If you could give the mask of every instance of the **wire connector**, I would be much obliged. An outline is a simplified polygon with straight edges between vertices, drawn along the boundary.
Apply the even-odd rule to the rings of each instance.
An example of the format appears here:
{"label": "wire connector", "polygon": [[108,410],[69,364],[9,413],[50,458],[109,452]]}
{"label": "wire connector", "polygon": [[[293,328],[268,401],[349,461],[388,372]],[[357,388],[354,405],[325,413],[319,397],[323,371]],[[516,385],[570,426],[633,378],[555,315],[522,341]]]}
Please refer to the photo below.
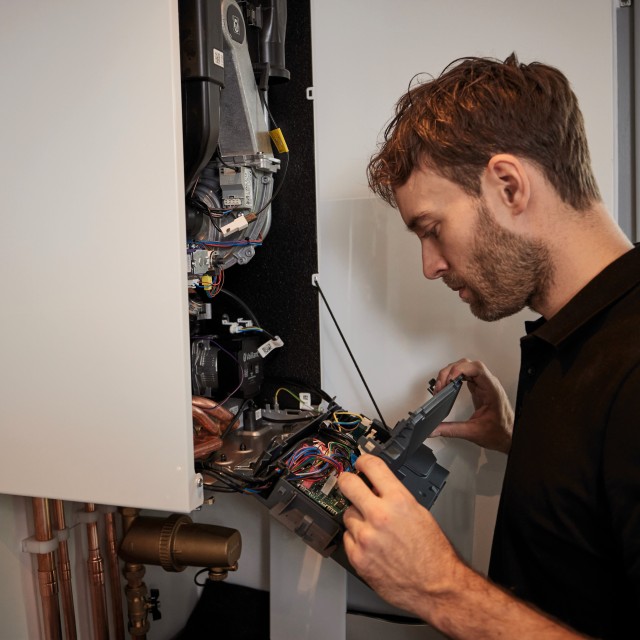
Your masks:
{"label": "wire connector", "polygon": [[242,230],[247,228],[249,223],[254,221],[257,217],[255,213],[251,213],[244,215],[240,216],[228,224],[224,226],[220,227],[220,231],[225,238],[234,233]]}
{"label": "wire connector", "polygon": [[243,332],[244,330],[254,328],[253,322],[250,320],[246,320],[242,318],[239,318],[235,321],[231,321],[226,313],[222,315],[221,321],[221,325],[229,327],[229,332],[232,334],[238,334]]}

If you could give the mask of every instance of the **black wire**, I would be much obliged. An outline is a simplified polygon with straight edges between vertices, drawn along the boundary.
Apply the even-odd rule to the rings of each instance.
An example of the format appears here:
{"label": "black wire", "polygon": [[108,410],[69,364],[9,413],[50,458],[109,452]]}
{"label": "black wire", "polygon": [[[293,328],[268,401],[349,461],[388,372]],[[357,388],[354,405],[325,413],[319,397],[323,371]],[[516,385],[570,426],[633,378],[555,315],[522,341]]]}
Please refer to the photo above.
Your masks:
{"label": "black wire", "polygon": [[202,573],[210,571],[207,567],[196,572],[194,576],[194,581],[197,586],[201,587],[205,587],[208,581],[208,579],[204,582],[202,583],[198,582],[197,578],[202,574]]}
{"label": "black wire", "polygon": [[223,288],[220,292],[230,297],[240,305],[247,313],[256,326],[260,327],[261,326],[256,316],[253,312],[243,300],[235,294],[231,292],[227,289]]}
{"label": "black wire", "polygon": [[210,212],[208,212],[210,221],[216,230],[222,235],[222,233],[221,229]]}
{"label": "black wire", "polygon": [[357,363],[334,315],[316,278],[314,285],[317,289],[334,323],[345,346],[371,400],[384,427],[388,429],[387,425],[363,375]]}
{"label": "black wire", "polygon": [[[246,486],[239,483],[211,469],[207,469],[204,473],[214,478],[215,482],[219,482],[223,484],[226,489],[230,489],[234,492],[243,492]],[[213,484],[205,485],[206,489],[214,492],[220,489]]]}
{"label": "black wire", "polygon": [[355,450],[357,447],[357,442],[354,437],[347,432],[340,432],[335,429],[328,427],[324,425],[320,425],[318,432],[323,434],[327,437],[332,438],[338,441],[341,441],[341,444],[347,446],[351,449]]}
{"label": "black wire", "polygon": [[274,336],[263,328],[260,323],[256,316],[253,312],[244,301],[235,294],[224,288],[219,291],[230,297],[235,301],[245,310],[249,317],[253,322],[255,326],[262,329],[262,330],[269,338],[274,339]]}
{"label": "black wire", "polygon": [[231,480],[236,480],[245,484],[260,484],[261,481],[253,478],[248,478],[231,470],[226,467],[212,466],[216,463],[210,463],[204,466],[205,473],[212,473],[221,476],[227,477]]}
{"label": "black wire", "polygon": [[215,151],[214,157],[224,166],[235,171],[237,173],[239,172],[239,168],[237,166],[233,166],[228,164],[224,161],[221,152],[219,144],[216,148],[216,153]]}
{"label": "black wire", "polygon": [[[284,183],[286,177],[289,161],[289,152],[287,151],[282,153],[285,161],[282,166],[281,172],[278,180],[278,184],[269,201],[258,211],[254,213],[258,215],[264,211],[275,199],[278,195]],[[267,102],[265,98],[266,86],[258,91],[261,102],[267,113],[275,129],[279,128],[270,110]]]}
{"label": "black wire", "polygon": [[240,405],[233,419],[227,426],[224,432],[220,436],[223,441],[229,433],[233,427],[238,421],[241,415],[244,405],[249,401],[245,398]]}

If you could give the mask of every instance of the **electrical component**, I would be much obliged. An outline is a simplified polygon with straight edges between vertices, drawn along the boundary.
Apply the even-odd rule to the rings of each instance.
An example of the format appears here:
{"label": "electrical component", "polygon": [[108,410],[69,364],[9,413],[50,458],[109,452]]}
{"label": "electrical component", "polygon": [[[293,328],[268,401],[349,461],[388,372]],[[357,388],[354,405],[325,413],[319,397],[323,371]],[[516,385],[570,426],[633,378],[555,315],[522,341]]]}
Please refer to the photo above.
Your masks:
{"label": "electrical component", "polygon": [[219,362],[220,388],[224,392],[233,393],[235,397],[248,398],[254,397],[259,393],[264,376],[263,360],[258,351],[261,341],[260,336],[246,335],[228,340],[226,339],[220,342],[231,357],[221,358]]}
{"label": "electrical component", "polygon": [[201,279],[201,284],[202,288],[206,291],[211,291],[213,287],[213,281],[212,276],[208,275],[203,275]]}
{"label": "electrical component", "polygon": [[[186,216],[188,240],[197,250],[207,250],[209,255],[192,253],[189,261],[191,274],[199,276],[214,268],[224,270],[236,264],[246,264],[255,256],[255,247],[260,245],[270,229],[271,219],[271,203],[274,197],[274,175],[280,168],[280,160],[274,157],[269,137],[266,100],[258,89],[249,52],[242,9],[235,0],[223,0],[219,3],[207,3],[202,0],[184,0],[180,5],[180,25],[182,74],[188,81],[183,84],[183,111],[185,115]],[[232,239],[242,232],[242,241]]]}
{"label": "electrical component", "polygon": [[[459,377],[390,430],[379,421],[372,421],[361,415],[346,411],[333,404],[325,411],[263,410],[260,426],[253,420],[249,429],[240,429],[228,434],[222,447],[200,471],[214,478],[207,488],[239,491],[252,494],[269,509],[271,515],[322,555],[331,557],[353,572],[342,546],[342,516],[349,503],[337,486],[338,476],[345,471],[354,471],[357,458],[363,450],[383,459],[405,486],[425,508],[431,508],[445,483],[448,471],[438,464],[433,453],[422,441],[449,415],[463,381]],[[284,391],[300,401],[300,398],[282,386],[274,395],[274,404],[278,405],[278,395]]]}
{"label": "electrical component", "polygon": [[211,254],[212,252],[204,250],[195,250],[191,255],[191,272],[195,275],[202,275],[207,273],[211,268]]}
{"label": "electrical component", "polygon": [[248,215],[240,216],[232,222],[220,228],[221,233],[225,238],[234,233],[242,230],[247,228],[250,222],[254,221],[258,217],[254,214],[246,214]]}
{"label": "electrical component", "polygon": [[252,320],[246,320],[242,318],[238,318],[235,322],[230,321],[228,316],[225,313],[222,317],[222,325],[229,327],[229,332],[232,334],[238,334],[247,331],[255,330],[262,331],[259,327],[255,327]]}
{"label": "electrical component", "polygon": [[243,166],[236,168],[222,166],[220,169],[220,186],[222,194],[222,203],[224,208],[235,209],[252,209],[254,205],[253,186],[253,179],[251,169]]}
{"label": "electrical component", "polygon": [[221,349],[213,340],[206,338],[197,338],[192,340],[191,345],[191,367],[192,391],[194,395],[210,397],[214,396],[220,389],[220,380],[218,368],[219,357]]}

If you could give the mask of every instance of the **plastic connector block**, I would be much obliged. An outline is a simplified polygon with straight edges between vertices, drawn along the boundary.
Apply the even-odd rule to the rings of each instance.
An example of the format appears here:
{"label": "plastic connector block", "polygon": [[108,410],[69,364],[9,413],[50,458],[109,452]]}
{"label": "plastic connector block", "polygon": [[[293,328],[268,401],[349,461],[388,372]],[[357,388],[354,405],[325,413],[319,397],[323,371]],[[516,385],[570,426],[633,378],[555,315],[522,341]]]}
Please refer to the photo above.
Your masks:
{"label": "plastic connector block", "polygon": [[248,222],[245,216],[240,216],[232,222],[220,228],[223,236],[227,237],[233,233],[248,228]]}

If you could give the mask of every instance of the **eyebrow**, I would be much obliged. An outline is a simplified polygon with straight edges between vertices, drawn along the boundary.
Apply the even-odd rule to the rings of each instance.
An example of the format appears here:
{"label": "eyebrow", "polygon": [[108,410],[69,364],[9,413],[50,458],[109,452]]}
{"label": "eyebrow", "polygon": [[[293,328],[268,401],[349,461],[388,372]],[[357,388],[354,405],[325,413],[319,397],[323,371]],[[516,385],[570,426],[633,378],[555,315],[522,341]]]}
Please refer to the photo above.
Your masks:
{"label": "eyebrow", "polygon": [[415,232],[418,227],[420,227],[425,218],[430,218],[431,214],[428,212],[422,212],[415,217],[406,225],[408,232]]}

